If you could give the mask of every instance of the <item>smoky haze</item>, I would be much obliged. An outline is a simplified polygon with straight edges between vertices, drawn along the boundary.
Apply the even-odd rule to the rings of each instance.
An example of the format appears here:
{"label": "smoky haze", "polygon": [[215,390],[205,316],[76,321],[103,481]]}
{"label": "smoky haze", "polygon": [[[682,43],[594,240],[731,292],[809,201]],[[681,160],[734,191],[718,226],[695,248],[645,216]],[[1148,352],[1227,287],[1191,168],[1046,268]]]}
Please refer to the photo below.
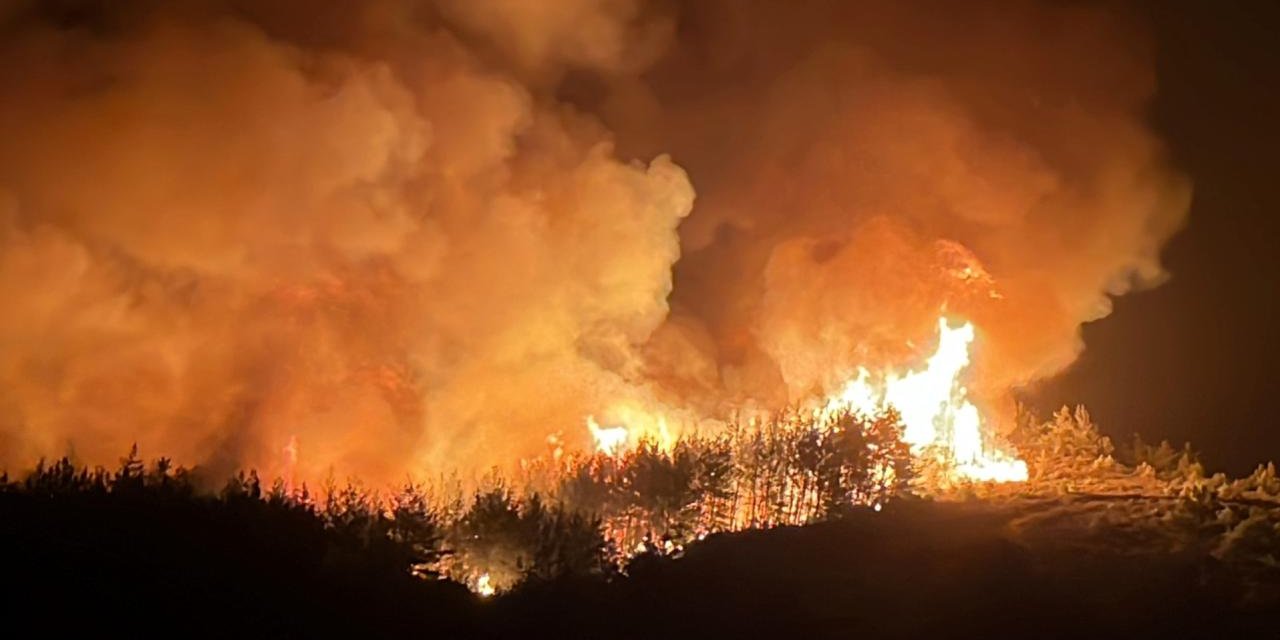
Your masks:
{"label": "smoky haze", "polygon": [[1160,282],[1159,248],[1183,223],[1189,192],[1143,114],[1156,89],[1147,37],[1137,21],[1101,9],[1036,3],[714,2],[443,0],[436,2],[0,2],[0,272],[0,463],[13,467],[70,451],[86,462],[111,462],[136,441],[144,450],[219,469],[248,464],[275,473],[338,473],[390,479],[429,465],[478,469],[540,451],[552,432],[581,443],[583,418],[621,402],[707,417],[747,404],[774,408],[830,388],[859,365],[898,366],[926,352],[940,313],[971,320],[980,328],[972,389],[999,416],[1010,389],[1060,371],[1078,356],[1080,324],[1108,314],[1111,296]]}

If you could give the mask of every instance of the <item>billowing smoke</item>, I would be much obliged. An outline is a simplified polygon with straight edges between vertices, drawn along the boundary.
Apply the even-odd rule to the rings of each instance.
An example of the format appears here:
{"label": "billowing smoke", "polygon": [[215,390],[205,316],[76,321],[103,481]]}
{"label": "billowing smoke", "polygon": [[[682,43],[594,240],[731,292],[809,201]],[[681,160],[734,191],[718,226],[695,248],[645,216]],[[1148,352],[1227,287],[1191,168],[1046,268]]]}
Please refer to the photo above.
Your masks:
{"label": "billowing smoke", "polygon": [[0,463],[11,467],[69,451],[87,462],[110,462],[130,446],[220,470],[242,465],[314,476],[327,470],[390,479],[429,465],[478,469],[536,451],[554,431],[585,439],[581,418],[618,402],[657,402],[706,416],[745,403],[774,406],[829,387],[858,364],[904,363],[925,350],[940,311],[972,319],[982,332],[975,382],[991,397],[1062,369],[1077,355],[1079,323],[1107,314],[1108,296],[1161,278],[1157,251],[1185,216],[1186,187],[1168,168],[1142,113],[1154,90],[1151,56],[1139,29],[1099,10],[1017,3],[978,8],[964,3],[545,0],[102,2],[0,2],[0,345]]}
{"label": "billowing smoke", "polygon": [[[664,156],[640,163],[616,160],[607,132],[594,120],[522,84],[517,73],[569,64],[606,67],[625,54],[626,18],[589,3],[547,16],[539,36],[557,44],[519,46],[510,69],[466,44],[468,29],[450,27],[453,13],[469,28],[479,18],[470,2],[438,7],[419,3],[177,3],[135,4],[105,2],[23,6],[7,11],[0,104],[0,185],[3,201],[0,289],[8,303],[0,325],[3,455],[11,465],[71,448],[85,460],[112,460],[136,440],[145,451],[208,464],[271,466],[288,458],[291,441],[307,471],[392,476],[428,462],[495,463],[543,441],[549,425],[576,424],[590,407],[629,388],[637,347],[664,321],[678,247],[676,226],[692,207],[693,191],[683,171]],[[605,52],[592,42],[566,44],[560,32],[622,21]]]}
{"label": "billowing smoke", "polygon": [[698,193],[696,212],[681,226],[682,257],[676,268],[672,318],[655,339],[668,351],[687,350],[688,337],[714,348],[715,380],[731,397],[793,401],[848,377],[852,364],[899,366],[930,350],[940,312],[972,320],[980,330],[972,389],[993,404],[1008,397],[1009,389],[1059,372],[1078,356],[1080,323],[1109,314],[1110,296],[1160,282],[1159,249],[1185,220],[1189,194],[1186,180],[1167,166],[1161,144],[1143,117],[1155,90],[1153,55],[1139,20],[1082,3],[815,2],[746,2],[709,0],[686,4],[670,52],[642,76],[581,84],[573,95],[598,107],[628,153],[669,152],[689,173]]}

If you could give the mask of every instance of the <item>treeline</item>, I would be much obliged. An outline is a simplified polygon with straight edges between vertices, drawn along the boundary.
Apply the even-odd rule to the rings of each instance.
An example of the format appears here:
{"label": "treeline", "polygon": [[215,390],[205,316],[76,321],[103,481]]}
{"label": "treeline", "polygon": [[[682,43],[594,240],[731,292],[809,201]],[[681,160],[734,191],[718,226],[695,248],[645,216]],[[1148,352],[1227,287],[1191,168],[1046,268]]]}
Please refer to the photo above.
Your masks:
{"label": "treeline", "polygon": [[[1061,411],[1048,421],[1026,420],[1010,437],[1031,470],[1028,483],[951,487],[994,499],[946,504],[897,500],[946,469],[921,468],[901,439],[901,426],[895,414],[819,421],[797,414],[733,425],[720,433],[688,437],[667,448],[648,441],[614,455],[570,454],[531,461],[517,477],[490,476],[466,491],[455,480],[375,490],[354,482],[293,486],[245,471],[210,492],[204,479],[162,457],[145,465],[135,448],[112,469],[83,467],[68,459],[40,463],[23,477],[0,476],[0,542],[8,582],[18,595],[0,601],[11,620],[61,601],[93,628],[137,629],[136,613],[180,619],[184,633],[286,637],[403,635],[429,628],[444,638],[493,635],[475,625],[510,623],[497,636],[521,635],[526,619],[554,625],[545,612],[561,611],[566,632],[589,617],[607,629],[611,617],[628,614],[643,629],[653,593],[685,589],[664,604],[673,610],[721,597],[706,590],[728,590],[724,612],[740,612],[762,583],[734,592],[723,576],[735,571],[746,580],[761,563],[784,568],[796,557],[764,558],[795,535],[830,545],[814,554],[867,546],[842,572],[876,564],[881,553],[931,527],[965,527],[969,514],[1006,514],[1014,519],[1001,535],[1015,535],[1017,547],[1067,567],[1092,553],[1164,559],[1222,587],[1223,603],[1245,602],[1257,610],[1279,602],[1280,480],[1271,464],[1240,480],[1207,474],[1190,448],[1135,441],[1119,448],[1099,432],[1085,411]],[[671,562],[687,545],[712,533],[838,520],[819,527],[714,538],[680,561]],[[883,571],[929,572],[934,542],[925,542],[920,560],[903,550]],[[695,571],[687,585],[681,566],[716,547],[729,564]],[[489,604],[468,592],[490,593],[517,588],[520,595]],[[881,523],[892,539],[865,537]],[[897,600],[867,604],[869,616]],[[56,620],[50,630],[65,635],[67,620]],[[824,562],[809,558],[808,571],[820,571]],[[898,586],[914,594],[916,577]],[[1026,586],[1009,589],[1011,599]]]}
{"label": "treeline", "polygon": [[[117,516],[147,508],[179,518],[241,523],[257,549],[317,574],[446,578],[483,593],[505,590],[526,581],[550,581],[569,576],[605,576],[623,569],[634,555],[677,555],[687,543],[715,532],[806,523],[835,518],[858,506],[876,508],[904,492],[913,475],[911,453],[902,441],[899,417],[891,412],[872,417],[848,415],[821,421],[795,413],[764,421],[735,424],[719,435],[681,439],[668,450],[648,441],[615,455],[571,455],[530,462],[521,477],[509,481],[495,473],[466,493],[458,483],[407,484],[390,491],[370,489],[354,482],[292,487],[280,480],[267,482],[251,471],[235,475],[217,493],[200,492],[191,471],[161,458],[146,466],[135,448],[115,469],[80,467],[68,458],[40,463],[22,479],[0,478],[0,495],[9,516],[25,510],[33,519],[45,507]],[[87,532],[63,529],[49,535],[78,536]]]}
{"label": "treeline", "polygon": [[[946,471],[923,466],[901,439],[901,422],[893,411],[876,416],[842,415],[825,421],[795,412],[760,421],[733,423],[719,433],[687,436],[667,448],[647,441],[615,454],[570,454],[527,461],[518,477],[504,478],[495,472],[468,490],[455,480],[375,490],[355,482],[291,486],[280,480],[266,481],[252,471],[236,474],[217,491],[201,491],[193,473],[162,458],[145,465],[135,448],[115,469],[82,467],[67,459],[40,463],[22,478],[0,477],[0,532],[38,531],[50,541],[67,538],[74,547],[96,527],[128,530],[127,517],[148,520],[151,545],[164,546],[164,535],[192,535],[211,548],[220,545],[200,528],[220,531],[251,555],[264,555],[311,576],[363,576],[368,579],[443,578],[482,593],[505,591],[525,582],[549,582],[568,577],[609,577],[638,557],[679,555],[688,544],[715,533],[837,520],[855,509],[877,509]],[[1028,483],[959,488],[1007,498],[1048,494],[1169,500],[1178,517],[1151,520],[1151,528],[1205,547],[1221,558],[1243,559],[1265,570],[1265,547],[1280,544],[1280,482],[1272,465],[1238,481],[1206,473],[1190,449],[1136,442],[1119,448],[1097,430],[1084,409],[1063,410],[1047,421],[1026,420],[1010,437],[1032,473]],[[71,522],[49,521],[48,514],[76,513]]]}
{"label": "treeline", "polygon": [[1086,409],[1064,407],[1045,422],[1026,416],[1010,437],[1029,466],[1029,482],[995,489],[1034,498],[1054,497],[1061,507],[1041,522],[1029,518],[1020,525],[1031,535],[1041,523],[1052,532],[1054,519],[1070,511],[1094,524],[1089,531],[1100,539],[1094,542],[1079,534],[1071,543],[1105,545],[1104,539],[1142,539],[1145,552],[1188,553],[1210,558],[1227,566],[1250,586],[1245,598],[1280,606],[1280,479],[1274,463],[1260,464],[1252,474],[1234,479],[1223,473],[1208,473],[1190,443],[1177,448],[1166,441],[1153,445],[1136,436],[1119,446],[1100,432]]}
{"label": "treeline", "polygon": [[710,436],[695,435],[677,441],[668,451],[648,441],[618,455],[570,456],[551,467],[550,478],[539,478],[535,470],[530,484],[548,486],[560,502],[577,510],[598,515],[617,551],[625,555],[641,551],[669,553],[694,539],[716,532],[804,524],[834,518],[853,507],[877,507],[905,492],[915,473],[911,450],[903,440],[899,415],[891,411],[873,417],[846,413],[826,422],[801,413],[789,413],[757,423],[731,423],[726,430]]}
{"label": "treeline", "polygon": [[[191,471],[161,458],[145,466],[135,447],[116,469],[81,467],[66,458],[41,464],[19,481],[4,480],[0,490],[6,521],[26,529],[46,512],[67,511],[99,515],[106,528],[121,528],[112,521],[145,512],[168,514],[177,524],[192,521],[234,523],[252,537],[256,555],[269,555],[312,573],[359,574],[374,579],[393,577],[453,578],[474,588],[490,566],[504,588],[526,579],[552,579],[573,573],[600,574],[611,566],[599,519],[583,513],[573,512],[537,493],[519,494],[501,480],[492,479],[471,494],[465,504],[457,492],[447,496],[420,484],[407,484],[390,491],[372,490],[352,480],[341,485],[330,481],[314,490],[304,484],[292,489],[279,479],[267,485],[253,470],[230,478],[219,492],[201,492]],[[54,525],[44,533],[56,537],[91,537],[93,532]],[[191,534],[177,526],[174,535]],[[18,523],[25,513],[29,521]]]}
{"label": "treeline", "polygon": [[1074,409],[1063,407],[1044,422],[1029,414],[1021,416],[1017,427],[1010,435],[1010,440],[1028,466],[1030,478],[1023,488],[1032,492],[1067,488],[1078,491],[1141,491],[1169,496],[1180,496],[1201,501],[1250,502],[1261,506],[1280,505],[1280,482],[1274,462],[1262,463],[1248,476],[1233,479],[1221,472],[1209,473],[1201,462],[1199,453],[1188,443],[1176,447],[1167,441],[1147,443],[1136,433],[1129,442],[1118,445],[1101,433],[1086,408],[1079,406]]}
{"label": "treeline", "polygon": [[145,466],[135,450],[116,469],[85,468],[65,459],[41,464],[23,478],[0,483],[0,552],[3,556],[7,594],[0,606],[9,624],[63,636],[79,631],[115,630],[132,635],[166,634],[295,637],[367,633],[369,621],[376,621],[381,636],[431,625],[448,636],[465,634],[475,618],[469,613],[475,597],[448,581],[415,579],[411,567],[434,563],[440,547],[431,521],[417,519],[417,508],[384,510],[346,490],[316,500],[304,490],[286,491],[282,483],[265,486],[253,472],[235,476],[218,492],[201,491],[191,472],[160,459]]}

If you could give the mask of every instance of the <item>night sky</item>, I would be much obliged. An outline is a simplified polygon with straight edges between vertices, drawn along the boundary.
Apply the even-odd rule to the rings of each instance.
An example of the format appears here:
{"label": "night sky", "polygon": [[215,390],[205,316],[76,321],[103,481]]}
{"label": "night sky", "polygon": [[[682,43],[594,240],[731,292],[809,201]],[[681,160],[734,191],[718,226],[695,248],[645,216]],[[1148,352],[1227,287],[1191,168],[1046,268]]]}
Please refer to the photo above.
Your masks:
{"label": "night sky", "polygon": [[1277,253],[1280,205],[1280,161],[1280,73],[1280,5],[1269,2],[1187,2],[1152,2],[1138,9],[1148,14],[1156,36],[1159,90],[1151,115],[1179,167],[1193,178],[1194,192],[1189,224],[1164,250],[1164,262],[1172,277],[1162,287],[1117,298],[1113,315],[1084,327],[1086,350],[1074,368],[1036,393],[1042,411],[1064,403],[1084,403],[1106,433],[1126,443],[1135,431],[1148,440],[1192,441],[1208,467],[1246,474],[1260,461],[1280,459],[1280,428],[1274,411],[1280,396],[1280,301],[1280,257]]}

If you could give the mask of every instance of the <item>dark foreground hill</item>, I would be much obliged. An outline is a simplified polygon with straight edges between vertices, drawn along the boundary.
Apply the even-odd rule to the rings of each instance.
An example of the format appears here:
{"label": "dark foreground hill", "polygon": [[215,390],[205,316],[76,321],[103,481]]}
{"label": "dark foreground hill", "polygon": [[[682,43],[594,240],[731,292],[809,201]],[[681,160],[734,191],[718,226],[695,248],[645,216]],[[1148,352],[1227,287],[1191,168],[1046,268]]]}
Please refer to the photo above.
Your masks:
{"label": "dark foreground hill", "polygon": [[812,526],[718,535],[690,547],[680,559],[640,557],[625,577],[532,583],[508,595],[485,601],[450,582],[420,580],[322,552],[322,533],[279,520],[289,513],[244,506],[245,512],[201,510],[189,502],[97,502],[70,498],[53,502],[0,494],[0,566],[4,566],[4,618],[10,631],[27,622],[57,638],[78,629],[102,634],[269,637],[555,637],[563,638],[754,637],[778,638],[1051,637],[1280,637],[1280,612],[1273,607],[1274,574],[1246,575],[1190,544],[1181,550],[1123,527],[1102,524],[1104,512],[1057,503],[939,503],[900,501],[881,513],[857,512],[842,520]]}
{"label": "dark foreground hill", "polygon": [[[1181,553],[1145,551],[1122,539],[1109,547],[1082,530],[1076,544],[1027,542],[1028,533],[1011,531],[1011,526],[1026,516],[1025,507],[922,503],[806,527],[743,532],[707,540],[679,560],[664,560],[633,567],[630,577],[604,587],[547,585],[495,603],[498,621],[547,630],[560,637],[828,637],[832,638],[1003,637],[1030,638],[1063,637],[1220,637],[1229,633],[1257,632],[1259,637],[1280,637],[1280,613],[1257,599],[1259,587],[1212,558],[1189,549]],[[517,635],[521,627],[508,627],[503,634]],[[1066,534],[1059,517],[1054,534]],[[1044,513],[1045,504],[1029,507]]]}

